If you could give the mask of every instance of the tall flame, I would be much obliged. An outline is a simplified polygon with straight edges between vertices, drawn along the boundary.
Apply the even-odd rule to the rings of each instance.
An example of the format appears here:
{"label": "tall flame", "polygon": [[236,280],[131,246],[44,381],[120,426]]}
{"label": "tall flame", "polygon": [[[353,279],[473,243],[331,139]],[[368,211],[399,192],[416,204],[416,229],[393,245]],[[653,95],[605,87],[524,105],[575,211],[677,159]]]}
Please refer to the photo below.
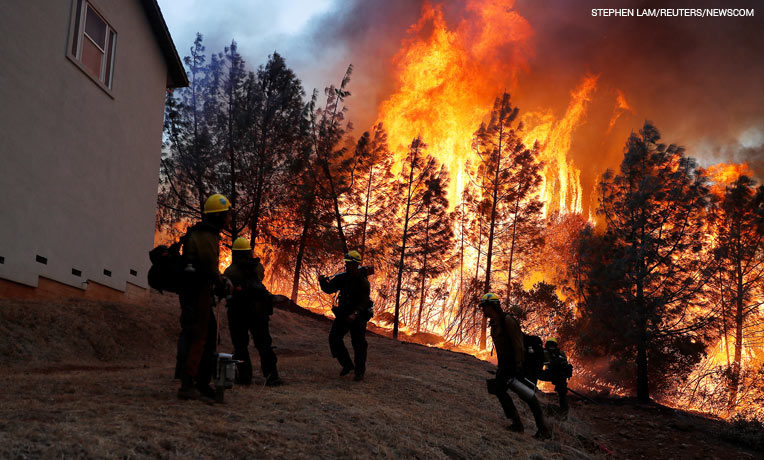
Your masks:
{"label": "tall flame", "polygon": [[[421,17],[409,30],[410,35],[394,58],[397,69],[397,88],[380,106],[378,120],[388,129],[390,146],[400,159],[405,155],[406,146],[419,134],[429,146],[429,152],[448,166],[453,178],[449,198],[453,206],[464,186],[464,169],[471,152],[471,141],[474,132],[490,111],[494,99],[504,91],[516,88],[518,72],[527,68],[527,61],[531,54],[530,43],[533,33],[530,24],[513,9],[514,0],[471,0],[467,2],[465,17],[454,29],[447,26],[441,5],[424,4]],[[529,148],[537,140],[542,147],[541,158],[544,162],[542,195],[547,211],[581,212],[582,194],[579,171],[567,157],[571,144],[572,132],[583,122],[598,76],[587,76],[573,93],[565,115],[558,121],[550,111],[521,113],[525,129],[524,141]]]}
{"label": "tall flame", "polygon": [[514,0],[470,0],[465,10],[475,17],[462,20],[455,29],[448,29],[441,6],[424,3],[421,17],[409,30],[410,37],[394,58],[397,69],[397,88],[391,96],[381,104],[378,118],[388,130],[390,147],[401,157],[405,156],[406,146],[419,134],[429,146],[429,152],[449,167],[456,180],[452,182],[449,198],[453,204],[463,186],[462,172],[471,148],[472,135],[491,108],[493,100],[507,86],[514,87],[518,71],[526,66],[532,30],[528,22],[512,9]]}
{"label": "tall flame", "polygon": [[531,145],[535,142],[539,142],[541,146],[540,159],[544,162],[543,181],[541,196],[546,211],[582,212],[582,189],[580,181],[580,171],[567,156],[570,150],[572,134],[585,118],[587,107],[596,88],[598,76],[586,75],[577,89],[571,93],[571,100],[563,118],[556,122],[552,113],[530,113],[524,117],[526,125],[533,126],[527,132],[524,139],[526,145]]}

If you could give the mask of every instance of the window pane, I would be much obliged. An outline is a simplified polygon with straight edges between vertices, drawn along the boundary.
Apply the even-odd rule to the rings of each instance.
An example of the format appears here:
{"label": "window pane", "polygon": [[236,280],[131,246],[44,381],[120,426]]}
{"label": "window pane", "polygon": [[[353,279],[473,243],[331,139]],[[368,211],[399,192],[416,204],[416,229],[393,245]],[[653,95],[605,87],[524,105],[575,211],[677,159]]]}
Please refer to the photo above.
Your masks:
{"label": "window pane", "polygon": [[88,38],[84,38],[82,45],[82,62],[95,77],[99,79],[101,78],[101,68],[103,52],[91,42]]}
{"label": "window pane", "polygon": [[77,51],[80,38],[80,30],[81,14],[82,6],[81,4],[82,0],[78,0],[76,9],[74,26],[74,30],[72,36],[72,50],[71,52],[73,56],[77,57]]}
{"label": "window pane", "polygon": [[114,58],[115,42],[116,35],[111,29],[109,32],[108,51],[106,57],[106,70],[104,76],[103,82],[109,87],[111,87],[111,81],[112,63]]}
{"label": "window pane", "polygon": [[106,25],[100,17],[88,6],[86,19],[85,30],[87,34],[101,49],[105,49],[106,29]]}

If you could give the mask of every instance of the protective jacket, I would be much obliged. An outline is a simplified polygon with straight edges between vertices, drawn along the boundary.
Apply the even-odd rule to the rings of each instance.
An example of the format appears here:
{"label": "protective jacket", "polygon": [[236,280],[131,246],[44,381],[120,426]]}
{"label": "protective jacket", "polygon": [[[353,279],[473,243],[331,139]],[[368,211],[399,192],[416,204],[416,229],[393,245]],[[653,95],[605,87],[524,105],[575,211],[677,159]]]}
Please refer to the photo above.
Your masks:
{"label": "protective jacket", "polygon": [[328,294],[332,294],[339,291],[338,306],[333,310],[336,316],[346,316],[355,313],[361,313],[368,314],[371,305],[370,294],[370,284],[366,276],[360,271],[356,274],[351,274],[346,272],[340,273],[328,279],[323,278],[319,280],[322,291]]}
{"label": "protective jacket", "polygon": [[545,370],[541,373],[541,380],[548,381],[557,384],[563,382],[569,378],[572,370],[572,366],[568,362],[567,358],[564,352],[558,348],[546,348],[544,352],[546,364]]}
{"label": "protective jacket", "polygon": [[519,325],[515,318],[508,314],[504,313],[498,321],[492,320],[490,324],[491,330],[491,335],[497,355],[498,365],[498,371],[497,376],[508,377],[512,377],[518,375],[522,366],[524,358],[523,334]]}
{"label": "protective jacket", "polygon": [[273,313],[272,300],[272,295],[262,283],[262,278],[259,273],[265,273],[259,258],[242,258],[231,264],[224,272],[224,276],[230,280],[233,285],[233,292],[227,303],[228,307],[252,309],[257,314],[264,314],[269,315]]}
{"label": "protective jacket", "polygon": [[183,246],[183,256],[187,264],[191,264],[195,270],[197,274],[207,280],[215,280],[219,274],[219,245],[220,239],[219,234],[220,230],[216,227],[206,222],[200,222],[192,227],[188,230],[186,242]]}

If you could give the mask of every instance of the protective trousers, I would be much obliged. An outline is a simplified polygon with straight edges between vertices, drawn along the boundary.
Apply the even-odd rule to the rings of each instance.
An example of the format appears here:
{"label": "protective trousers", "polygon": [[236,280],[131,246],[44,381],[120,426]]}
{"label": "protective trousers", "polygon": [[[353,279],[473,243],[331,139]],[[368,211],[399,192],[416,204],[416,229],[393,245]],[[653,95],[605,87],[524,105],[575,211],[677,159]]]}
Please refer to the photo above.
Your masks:
{"label": "protective trousers", "polygon": [[341,315],[336,318],[333,323],[329,335],[329,339],[330,349],[333,357],[337,359],[340,364],[343,368],[352,368],[354,364],[344,343],[344,337],[349,331],[351,336],[351,343],[354,351],[355,361],[355,375],[363,375],[365,371],[368,344],[365,338],[367,319],[361,315],[357,315],[352,319],[347,316]]}
{"label": "protective trousers", "polygon": [[181,379],[183,385],[188,386],[195,380],[198,386],[209,385],[215,370],[215,357],[217,330],[217,325],[212,306],[211,285],[203,284],[183,291],[180,295],[181,313],[180,321],[181,331],[178,343],[177,369],[176,373]]}
{"label": "protective trousers", "polygon": [[530,399],[506,385],[508,376],[503,374],[501,370],[497,374],[497,379],[500,383],[496,391],[496,395],[501,405],[506,417],[511,420],[516,428],[522,428],[523,425],[515,405],[512,399],[506,391],[511,388],[516,395],[528,405],[533,415],[536,426],[539,431],[547,431],[542,409],[540,404],[535,394]]}
{"label": "protective trousers", "polygon": [[260,359],[261,370],[264,377],[277,376],[277,358],[272,347],[272,339],[269,329],[269,315],[256,313],[254,307],[234,305],[228,308],[228,316],[229,328],[234,349],[233,358],[242,362],[237,363],[238,377],[238,383],[248,385],[252,380],[252,367],[248,347],[251,334],[254,345],[258,352]]}

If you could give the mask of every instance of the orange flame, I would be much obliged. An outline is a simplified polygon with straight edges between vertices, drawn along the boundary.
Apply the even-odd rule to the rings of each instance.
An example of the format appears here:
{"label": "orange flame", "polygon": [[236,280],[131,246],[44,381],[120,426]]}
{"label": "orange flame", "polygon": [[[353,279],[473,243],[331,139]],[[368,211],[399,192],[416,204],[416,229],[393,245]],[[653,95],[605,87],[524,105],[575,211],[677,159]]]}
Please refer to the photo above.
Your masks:
{"label": "orange flame", "polygon": [[578,212],[582,212],[582,189],[580,181],[580,171],[567,157],[571,144],[572,135],[576,127],[580,126],[585,118],[587,107],[596,88],[598,76],[586,75],[577,89],[571,93],[571,99],[565,114],[561,120],[556,121],[551,113],[530,113],[523,118],[527,126],[533,126],[524,136],[525,145],[532,145],[537,140],[542,146],[540,158],[544,163],[543,180],[541,198],[545,203],[545,211]]}
{"label": "orange flame", "polygon": [[729,164],[721,163],[708,167],[707,173],[712,181],[717,185],[722,186],[730,184],[736,181],[741,176],[745,175],[750,177],[754,174],[747,163],[739,163],[741,164],[731,163]]}
{"label": "orange flame", "polygon": [[[493,101],[501,92],[516,87],[518,71],[526,69],[533,32],[528,22],[513,9],[514,0],[469,0],[466,9],[467,16],[453,29],[447,25],[440,5],[424,4],[421,17],[409,30],[410,38],[406,40],[394,59],[397,69],[397,88],[380,106],[378,120],[388,129],[390,146],[400,159],[405,155],[406,146],[419,134],[429,146],[429,152],[448,166],[453,178],[448,196],[453,207],[464,185],[465,160],[470,156],[472,135],[491,109]],[[571,95],[571,102],[564,116],[558,121],[550,112],[528,113],[522,117],[526,130],[524,141],[529,148],[536,140],[542,145],[541,160],[545,162],[542,198],[547,204],[546,211],[581,212],[582,194],[579,171],[567,157],[571,144],[572,132],[583,122],[598,76],[586,76],[578,88]]]}
{"label": "orange flame", "polygon": [[448,28],[440,5],[423,4],[421,18],[408,30],[411,36],[394,58],[397,69],[397,90],[380,106],[378,119],[388,130],[390,147],[401,157],[405,156],[406,146],[419,134],[429,146],[429,152],[449,167],[451,174],[457,179],[452,182],[449,198],[453,204],[463,186],[463,172],[465,161],[471,150],[472,135],[488,112],[494,99],[508,85],[515,86],[517,72],[526,65],[532,31],[528,22],[512,9],[514,0],[470,0],[467,4],[467,12],[474,14],[474,19],[461,21],[455,29]]}
{"label": "orange flame", "polygon": [[607,131],[609,133],[612,129],[617,121],[623,113],[628,112],[634,113],[625,98],[624,94],[620,90],[616,90],[617,94],[616,102],[611,119],[610,119]]}

